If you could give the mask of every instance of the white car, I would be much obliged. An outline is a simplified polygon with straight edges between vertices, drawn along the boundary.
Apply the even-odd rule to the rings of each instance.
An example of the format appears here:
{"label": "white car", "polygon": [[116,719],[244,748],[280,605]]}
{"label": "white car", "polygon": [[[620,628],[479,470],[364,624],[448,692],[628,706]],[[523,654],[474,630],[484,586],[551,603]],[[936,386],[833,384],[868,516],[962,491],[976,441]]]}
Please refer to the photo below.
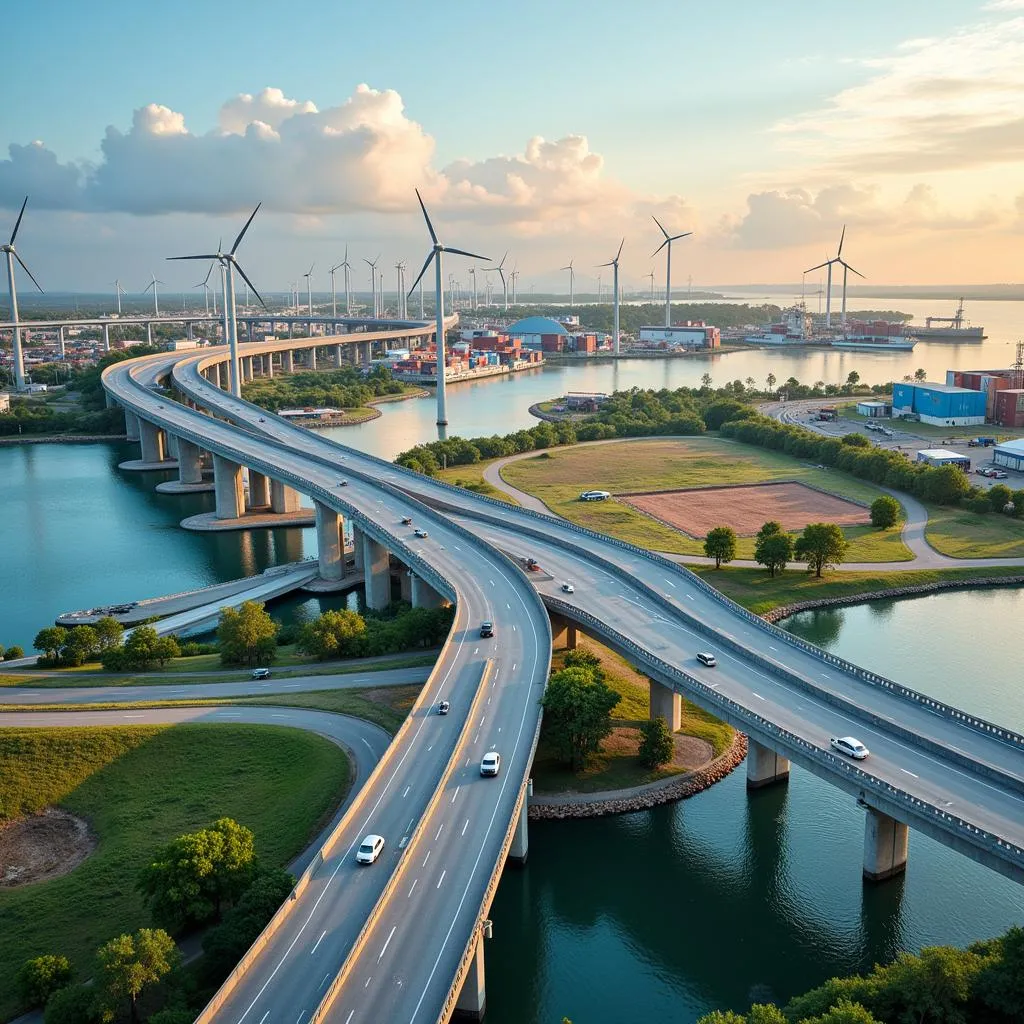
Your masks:
{"label": "white car", "polygon": [[573,584],[569,582],[566,582],[561,585],[561,590],[566,593],[570,594],[575,593],[575,588]]}
{"label": "white car", "polygon": [[359,847],[356,857],[358,863],[363,864],[372,864],[378,858],[384,847],[384,838],[376,834],[369,834],[363,840]]}
{"label": "white car", "polygon": [[428,531],[418,528],[414,532],[415,537],[423,539],[428,537]]}
{"label": "white car", "polygon": [[599,501],[606,500],[611,497],[610,492],[602,490],[589,490],[581,493],[578,500],[585,501]]}
{"label": "white car", "polygon": [[271,678],[271,672],[269,668],[262,667],[251,670],[251,679],[267,679]]}
{"label": "white car", "polygon": [[500,768],[500,755],[494,751],[486,753],[481,762],[480,773],[483,776],[497,776]]}
{"label": "white car", "polygon": [[697,660],[707,667],[715,667],[717,663],[714,655],[709,652],[699,652],[696,656]]}
{"label": "white car", "polygon": [[848,736],[846,737],[830,737],[830,743],[831,747],[838,752],[845,755],[858,760],[862,760],[868,757],[869,751],[863,743],[853,737]]}

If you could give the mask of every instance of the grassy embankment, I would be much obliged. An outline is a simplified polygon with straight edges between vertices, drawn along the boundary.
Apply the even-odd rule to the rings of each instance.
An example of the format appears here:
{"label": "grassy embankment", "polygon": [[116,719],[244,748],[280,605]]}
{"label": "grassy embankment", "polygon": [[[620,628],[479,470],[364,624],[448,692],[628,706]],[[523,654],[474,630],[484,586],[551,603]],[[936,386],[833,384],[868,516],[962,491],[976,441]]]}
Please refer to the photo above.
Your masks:
{"label": "grassy embankment", "polygon": [[939,552],[954,558],[1001,558],[1024,557],[1024,521],[999,513],[980,514],[958,507],[928,505],[928,523],[926,529],[926,538],[929,544]]}
{"label": "grassy embankment", "polygon": [[[639,765],[636,755],[639,739],[638,725],[648,718],[650,709],[648,680],[621,657],[587,637],[579,636],[579,646],[595,653],[601,658],[607,685],[621,695],[621,700],[613,712],[614,733],[603,742],[601,752],[591,756],[585,769],[577,773],[567,770],[556,757],[542,732],[532,771],[536,790],[540,793],[575,792],[588,793],[623,789],[679,774],[688,770],[687,766],[671,764],[654,771]],[[678,733],[704,740],[711,745],[715,757],[727,749],[734,733],[731,727],[683,699],[682,725]],[[553,655],[552,672],[562,668],[566,650],[558,650]]]}
{"label": "grassy embankment", "polygon": [[[781,454],[708,437],[679,440],[651,440],[556,449],[506,465],[501,474],[509,483],[540,498],[556,513],[581,525],[651,549],[683,554],[703,555],[703,541],[689,537],[658,522],[619,501],[579,502],[579,494],[582,489],[599,488],[613,492],[644,491],[756,483],[780,480],[801,482],[840,496],[868,503],[883,493],[877,487],[835,470],[822,469]],[[865,525],[843,529],[850,544],[847,560],[853,562],[907,561],[912,557],[896,530],[880,531]],[[754,538],[739,538],[737,558],[753,558]]]}
{"label": "grassy embankment", "polygon": [[283,866],[298,853],[329,817],[349,786],[350,772],[346,756],[336,745],[318,736],[282,727],[220,724],[147,727],[0,730],[0,820],[56,804],[88,821],[99,842],[93,854],[67,876],[19,888],[0,890],[0,1019],[7,1019],[18,1009],[13,978],[28,957],[50,953],[66,954],[84,976],[89,976],[95,949],[112,936],[151,924],[135,882],[138,872],[157,845],[228,815],[255,831],[257,852],[264,863]]}
{"label": "grassy embankment", "polygon": [[436,474],[437,478],[443,481],[510,504],[519,505],[518,501],[513,497],[484,479],[483,474],[486,467],[496,460],[487,460],[477,464],[453,467],[449,469],[442,470]]}
{"label": "grassy embankment", "polygon": [[[19,675],[8,673],[0,674],[0,687],[19,686],[46,688],[100,686],[201,685],[213,682],[247,682],[251,680],[251,669],[223,669],[218,654],[174,659],[163,667],[148,673],[106,674],[99,663],[91,663],[75,668],[50,669],[18,668]],[[288,678],[347,674],[428,666],[436,662],[436,652],[405,654],[368,659],[366,664],[347,662],[340,663],[324,662],[295,653],[293,645],[284,645],[277,650],[283,652],[271,667],[274,678]],[[207,673],[200,677],[191,677],[182,673]]]}

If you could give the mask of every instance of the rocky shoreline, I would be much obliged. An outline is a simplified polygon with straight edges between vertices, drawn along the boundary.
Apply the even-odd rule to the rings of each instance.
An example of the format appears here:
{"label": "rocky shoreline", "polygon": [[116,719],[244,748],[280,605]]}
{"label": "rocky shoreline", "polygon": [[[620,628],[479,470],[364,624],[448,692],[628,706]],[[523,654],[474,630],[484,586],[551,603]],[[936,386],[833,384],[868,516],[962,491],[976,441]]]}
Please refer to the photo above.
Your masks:
{"label": "rocky shoreline", "polygon": [[705,790],[732,772],[746,757],[748,743],[745,734],[736,732],[728,750],[699,769],[632,789],[616,793],[576,794],[570,798],[557,797],[558,803],[535,802],[546,798],[539,797],[529,803],[528,816],[529,820],[562,820],[572,818],[586,818],[627,813],[643,810],[690,797]]}

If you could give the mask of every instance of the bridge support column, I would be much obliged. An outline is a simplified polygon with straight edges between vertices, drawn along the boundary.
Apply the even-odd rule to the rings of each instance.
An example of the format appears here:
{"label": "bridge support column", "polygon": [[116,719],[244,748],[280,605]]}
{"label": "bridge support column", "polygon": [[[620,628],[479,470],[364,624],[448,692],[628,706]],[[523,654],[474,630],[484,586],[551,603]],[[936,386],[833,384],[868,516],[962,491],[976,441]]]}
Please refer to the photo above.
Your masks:
{"label": "bridge support column", "polygon": [[218,386],[225,391],[229,390],[230,371],[228,362],[224,362],[217,365],[218,381]]}
{"label": "bridge support column", "polygon": [[109,325],[104,322],[102,329],[103,345],[105,353],[110,351],[110,346]]}
{"label": "bridge support column", "polygon": [[554,649],[563,648],[570,650],[575,650],[577,646],[577,626],[560,615],[551,614],[552,643]]}
{"label": "bridge support column", "polygon": [[126,438],[130,441],[138,441],[140,437],[139,419],[135,413],[126,408],[124,412],[126,431]]}
{"label": "bridge support column", "polygon": [[153,342],[153,327],[152,322],[147,322],[146,327],[147,344],[152,346]]}
{"label": "bridge support column", "polygon": [[249,486],[248,501],[246,507],[247,511],[260,508],[265,508],[270,505],[270,480],[263,474],[249,469]]}
{"label": "bridge support column", "polygon": [[747,766],[747,789],[755,789],[781,782],[787,782],[790,772],[790,763],[788,759],[780,755],[773,750],[751,739],[748,743]]}
{"label": "bridge support column", "polygon": [[274,360],[273,353],[268,353],[264,358],[264,371],[266,376],[272,379],[274,376]]}
{"label": "bridge support column", "polygon": [[170,434],[164,431],[165,445],[165,453],[169,458],[178,459],[178,439],[176,435]]}
{"label": "bridge support column", "polygon": [[114,408],[117,404],[116,400],[113,397],[108,391],[104,390],[104,399],[106,408]]}
{"label": "bridge support column", "polygon": [[251,356],[241,358],[242,381],[247,382],[253,380],[253,360]]}
{"label": "bridge support column", "polygon": [[178,454],[179,482],[183,484],[199,484],[203,482],[202,477],[201,451],[198,445],[179,437],[177,438]]}
{"label": "bridge support column", "polygon": [[525,864],[528,856],[528,798],[532,793],[533,784],[531,778],[520,802],[515,829],[507,858],[509,862],[521,866]]}
{"label": "bridge support column", "polygon": [[435,608],[442,607],[448,604],[448,600],[424,580],[417,575],[413,574],[411,582],[411,602],[413,607]]}
{"label": "bridge support column", "polygon": [[297,511],[300,507],[299,493],[292,488],[277,480],[272,479],[270,483],[270,497],[271,511],[275,513],[287,513]]}
{"label": "bridge support column", "polygon": [[334,364],[336,368],[341,368],[343,364],[343,347],[340,343],[334,346]]}
{"label": "bridge support column", "polygon": [[881,881],[905,872],[908,853],[908,826],[868,806],[866,810],[864,845],[863,878],[869,881]]}
{"label": "bridge support column", "polygon": [[478,937],[476,950],[455,1006],[454,1019],[467,1021],[482,1022],[485,1014],[486,1000],[484,954],[484,940],[482,932]]}
{"label": "bridge support column", "polygon": [[242,467],[238,464],[214,453],[215,502],[216,506],[215,517],[219,519],[236,519],[242,516],[244,509],[244,496],[242,474]]}
{"label": "bridge support column", "polygon": [[292,373],[294,370],[294,359],[293,352],[289,350],[281,351],[281,362],[282,372],[287,373]]}
{"label": "bridge support column", "polygon": [[389,555],[386,547],[367,535],[362,533],[363,561],[365,588],[365,602],[367,607],[373,610],[383,610],[390,602],[390,584]]}
{"label": "bridge support column", "polygon": [[65,330],[63,326],[58,326],[58,343],[59,357],[62,362],[66,357]]}
{"label": "bridge support column", "polygon": [[319,574],[324,580],[340,580],[344,574],[344,551],[342,538],[343,518],[339,513],[318,501],[314,501],[316,521]]}
{"label": "bridge support column", "polygon": [[312,347],[307,350],[307,361],[309,370],[317,370],[317,361],[316,348]]}
{"label": "bridge support column", "polygon": [[139,419],[139,432],[141,447],[141,461],[145,463],[155,463],[165,461],[166,455],[164,448],[164,437],[161,429],[151,422]]}
{"label": "bridge support column", "polygon": [[360,344],[361,352],[360,357],[361,365],[368,366],[372,360],[372,342],[365,342]]}
{"label": "bridge support column", "polygon": [[671,733],[677,732],[681,726],[681,696],[672,689],[649,678],[650,704],[649,718],[653,720],[659,717],[664,718]]}
{"label": "bridge support column", "polygon": [[413,581],[414,575],[412,570],[401,568],[398,573],[399,587],[399,599],[405,602],[413,604]]}

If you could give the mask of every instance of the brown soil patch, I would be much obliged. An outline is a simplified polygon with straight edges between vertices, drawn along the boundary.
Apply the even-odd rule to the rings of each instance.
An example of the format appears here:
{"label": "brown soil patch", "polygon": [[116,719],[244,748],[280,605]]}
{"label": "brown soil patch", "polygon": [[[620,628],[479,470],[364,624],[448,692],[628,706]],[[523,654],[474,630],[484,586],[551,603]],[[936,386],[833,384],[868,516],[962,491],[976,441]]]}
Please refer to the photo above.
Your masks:
{"label": "brown soil patch", "polygon": [[851,501],[815,490],[799,483],[786,482],[713,488],[701,488],[621,496],[622,500],[663,523],[695,538],[704,539],[712,528],[723,525],[731,526],[739,536],[754,536],[765,521],[776,520],[788,531],[801,530],[810,523],[824,521],[846,526],[866,524],[870,521],[867,509]]}
{"label": "brown soil patch", "polygon": [[40,814],[11,821],[0,826],[0,888],[11,888],[60,877],[70,872],[87,858],[95,848],[97,841],[85,821],[57,808],[48,808]]}
{"label": "brown soil patch", "polygon": [[[675,751],[671,765],[686,771],[691,771],[709,762],[714,756],[712,745],[701,739],[676,733],[673,737]],[[618,726],[613,728],[612,733],[602,741],[601,750],[604,755],[618,757],[637,756],[639,751],[640,735],[639,728],[634,726]]]}

